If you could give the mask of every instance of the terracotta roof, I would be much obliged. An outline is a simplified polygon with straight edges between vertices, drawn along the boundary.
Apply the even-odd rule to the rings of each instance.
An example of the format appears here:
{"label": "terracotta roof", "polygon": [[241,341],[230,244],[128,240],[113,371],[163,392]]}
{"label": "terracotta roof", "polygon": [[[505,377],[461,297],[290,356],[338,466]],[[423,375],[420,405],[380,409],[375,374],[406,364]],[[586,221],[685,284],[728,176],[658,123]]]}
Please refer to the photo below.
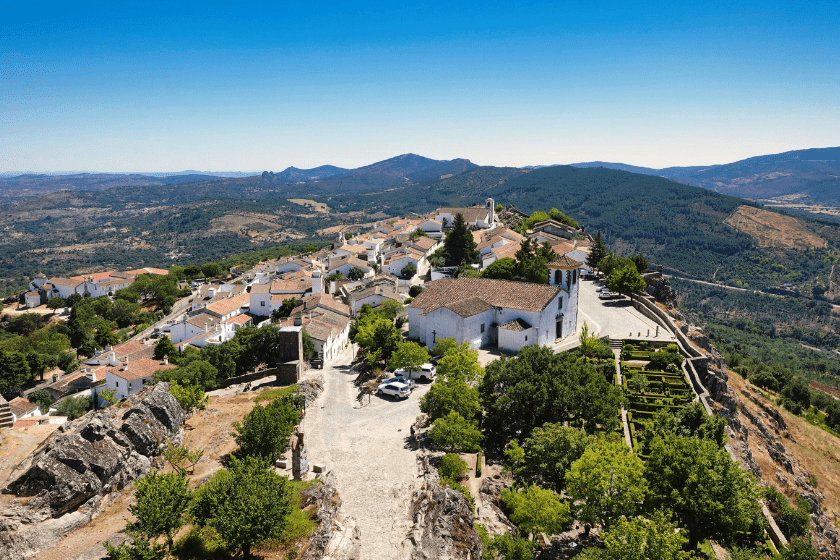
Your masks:
{"label": "terracotta roof", "polygon": [[370,270],[372,267],[368,261],[363,261],[353,256],[343,256],[329,259],[329,264],[328,269],[331,271],[342,266],[349,264],[362,270]]}
{"label": "terracotta roof", "polygon": [[338,329],[332,325],[322,321],[315,319],[308,320],[304,318],[302,325],[308,334],[314,339],[324,342],[338,334]]}
{"label": "terracotta roof", "polygon": [[21,397],[17,397],[8,402],[11,412],[18,418],[39,408],[37,405],[28,401],[28,399]]}
{"label": "terracotta roof", "polygon": [[99,282],[110,279],[114,272],[115,271],[108,271],[106,272],[100,272],[82,275],[72,276],[74,277],[69,278],[73,280],[88,281],[91,277],[93,282]]}
{"label": "terracotta roof", "polygon": [[453,312],[465,318],[470,317],[491,309],[494,307],[478,297],[469,297],[469,298],[452,303],[445,306]]}
{"label": "terracotta roof", "polygon": [[246,324],[247,322],[252,320],[252,317],[246,314],[239,314],[225,321],[227,323],[236,323],[242,325]]}
{"label": "terracotta roof", "polygon": [[570,270],[582,266],[582,263],[563,255],[558,259],[552,262],[547,264],[546,266],[551,268],[566,269]]}
{"label": "terracotta roof", "polygon": [[497,259],[507,258],[511,258],[516,259],[516,252],[520,250],[520,245],[515,243],[510,243],[493,249],[492,252],[496,255]]}
{"label": "terracotta roof", "polygon": [[530,324],[523,320],[519,318],[517,318],[502,325],[498,328],[513,331],[522,331],[527,330],[532,328]]}
{"label": "terracotta roof", "polygon": [[255,294],[268,294],[270,291],[271,285],[267,283],[262,283],[260,284],[254,284],[251,286],[250,293]]}
{"label": "terracotta roof", "polygon": [[243,294],[236,296],[227,298],[208,304],[205,308],[207,312],[218,314],[220,316],[226,315],[240,308],[249,303],[250,299],[249,294]]}
{"label": "terracotta roof", "polygon": [[202,328],[208,323],[212,325],[218,322],[220,320],[217,316],[202,312],[196,315],[189,317],[187,321],[188,322],[193,325]]}
{"label": "terracotta roof", "polygon": [[37,297],[35,296],[40,296],[40,292],[36,291],[29,291],[25,293],[28,296]]}
{"label": "terracotta roof", "polygon": [[329,294],[320,293],[318,294],[313,294],[303,299],[304,306],[307,309],[319,306],[322,306],[350,317],[350,310],[349,306],[338,300]]}
{"label": "terracotta roof", "polygon": [[132,340],[114,347],[113,350],[117,357],[128,357],[132,359],[143,357],[151,358],[154,352],[154,346],[144,344],[140,341]]}
{"label": "terracotta roof", "polygon": [[412,246],[417,248],[425,252],[432,248],[432,247],[438,243],[437,241],[429,237],[421,236],[415,240]]}
{"label": "terracotta roof", "polygon": [[75,288],[82,284],[85,280],[77,280],[59,277],[50,278],[49,282],[54,285],[58,285]]}
{"label": "terracotta roof", "polygon": [[428,283],[425,290],[416,297],[408,307],[423,310],[424,315],[441,307],[452,309],[454,304],[474,298],[480,299],[488,305],[528,311],[541,311],[558,295],[560,288],[556,286],[481,278],[460,278],[445,278]]}
{"label": "terracotta roof", "polygon": [[278,280],[271,283],[270,288],[271,293],[291,292],[296,293],[301,293],[312,289],[312,280],[309,276],[287,280]]}
{"label": "terracotta roof", "polygon": [[549,243],[554,251],[559,255],[564,255],[571,251],[575,249],[575,247],[573,244],[566,241],[557,240]]}
{"label": "terracotta roof", "polygon": [[177,367],[173,364],[165,364],[161,361],[148,358],[143,358],[134,362],[129,361],[127,369],[123,372],[122,367],[111,367],[107,368],[107,373],[111,374],[124,380],[129,381],[153,377],[154,373],[159,370],[171,369]]}

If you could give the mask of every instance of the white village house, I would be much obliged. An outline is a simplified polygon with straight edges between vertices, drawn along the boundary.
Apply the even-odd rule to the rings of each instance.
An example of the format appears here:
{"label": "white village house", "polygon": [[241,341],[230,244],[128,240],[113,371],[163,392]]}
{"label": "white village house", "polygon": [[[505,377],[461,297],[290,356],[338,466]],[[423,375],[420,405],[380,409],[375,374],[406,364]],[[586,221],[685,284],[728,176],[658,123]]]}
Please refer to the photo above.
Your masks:
{"label": "white village house", "polygon": [[525,345],[546,345],[575,333],[577,322],[580,263],[564,256],[549,265],[550,284],[546,285],[479,278],[445,278],[431,282],[408,306],[409,326],[409,337],[432,347],[439,337],[452,337],[460,344],[467,342],[473,349],[496,343],[501,351],[515,353]]}

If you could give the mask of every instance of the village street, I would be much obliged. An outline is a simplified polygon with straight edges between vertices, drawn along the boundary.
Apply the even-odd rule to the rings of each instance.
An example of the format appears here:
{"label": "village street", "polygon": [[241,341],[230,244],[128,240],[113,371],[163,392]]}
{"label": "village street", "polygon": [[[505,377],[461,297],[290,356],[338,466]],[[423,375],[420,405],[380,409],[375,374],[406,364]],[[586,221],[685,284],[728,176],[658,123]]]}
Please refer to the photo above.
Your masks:
{"label": "village street", "polygon": [[322,464],[335,475],[342,504],[342,515],[354,517],[362,533],[362,558],[400,558],[403,553],[403,545],[412,523],[407,510],[413,490],[420,487],[422,480],[416,452],[410,448],[410,426],[420,414],[419,398],[428,391],[430,385],[419,383],[409,399],[397,402],[376,396],[364,397],[362,404],[357,400],[358,388],[352,384],[358,373],[351,365],[353,344],[323,370],[309,370],[308,375],[313,377],[323,374],[325,386],[323,393],[308,410],[302,425],[310,463]]}

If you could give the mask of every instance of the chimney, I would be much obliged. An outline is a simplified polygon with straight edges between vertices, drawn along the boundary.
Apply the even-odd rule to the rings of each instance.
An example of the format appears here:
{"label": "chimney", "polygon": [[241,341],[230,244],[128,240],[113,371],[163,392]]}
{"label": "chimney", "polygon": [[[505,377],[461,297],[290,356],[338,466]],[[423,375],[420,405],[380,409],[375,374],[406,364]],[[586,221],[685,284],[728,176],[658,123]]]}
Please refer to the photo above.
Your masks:
{"label": "chimney", "polygon": [[115,352],[114,351],[110,351],[108,354],[108,362],[115,362],[116,360]]}
{"label": "chimney", "polygon": [[302,325],[302,321],[301,317],[295,317],[293,322],[294,326],[300,326]]}
{"label": "chimney", "polygon": [[163,361],[163,365],[168,365],[169,363],[168,356],[164,356]]}
{"label": "chimney", "polygon": [[128,357],[126,357],[122,367],[121,370],[123,371],[127,371],[128,367]]}
{"label": "chimney", "polygon": [[207,333],[209,332],[209,322],[205,322],[205,325],[204,332]]}

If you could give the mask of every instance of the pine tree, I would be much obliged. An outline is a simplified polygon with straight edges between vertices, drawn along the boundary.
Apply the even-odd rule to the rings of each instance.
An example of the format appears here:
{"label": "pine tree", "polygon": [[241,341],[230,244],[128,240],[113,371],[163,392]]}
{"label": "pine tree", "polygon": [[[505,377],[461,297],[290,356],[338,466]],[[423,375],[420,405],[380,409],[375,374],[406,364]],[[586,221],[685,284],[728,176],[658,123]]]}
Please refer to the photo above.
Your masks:
{"label": "pine tree", "polygon": [[458,213],[455,218],[453,227],[447,235],[445,245],[447,256],[447,266],[458,266],[462,264],[468,265],[478,262],[478,254],[476,250],[476,244],[471,232],[464,219],[462,214]]}
{"label": "pine tree", "polygon": [[601,259],[606,255],[606,249],[602,237],[601,231],[599,230],[596,235],[593,246],[591,247],[589,256],[587,257],[586,262],[587,266],[591,269],[597,269]]}

